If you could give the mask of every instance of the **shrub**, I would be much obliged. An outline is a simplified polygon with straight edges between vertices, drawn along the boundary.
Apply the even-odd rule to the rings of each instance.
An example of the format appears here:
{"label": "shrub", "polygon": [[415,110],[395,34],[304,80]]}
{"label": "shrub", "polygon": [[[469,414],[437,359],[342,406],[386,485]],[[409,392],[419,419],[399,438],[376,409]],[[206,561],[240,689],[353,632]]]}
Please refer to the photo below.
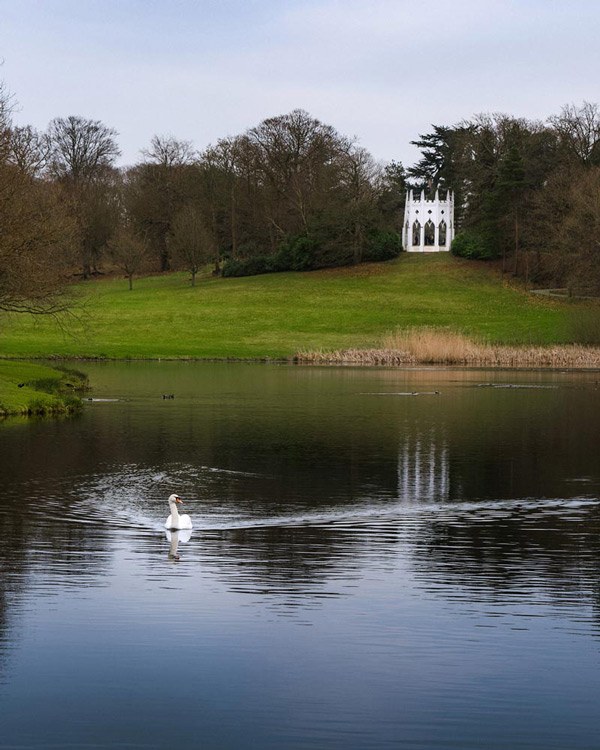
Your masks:
{"label": "shrub", "polygon": [[366,246],[363,255],[363,261],[377,262],[390,260],[397,257],[401,251],[402,247],[400,235],[394,231],[374,230],[368,234]]}
{"label": "shrub", "polygon": [[288,271],[286,270],[300,271],[309,270],[315,267],[315,262],[318,249],[318,244],[314,239],[304,235],[298,235],[290,238],[281,245],[273,260],[272,269],[278,271]]}
{"label": "shrub", "polygon": [[451,246],[451,251],[454,255],[470,259],[491,260],[496,254],[493,248],[483,235],[472,230],[468,230],[460,233],[453,240]]}
{"label": "shrub", "polygon": [[272,271],[272,258],[262,255],[258,255],[249,258],[241,259],[229,259],[224,262],[222,274],[225,277],[239,277],[263,274]]}

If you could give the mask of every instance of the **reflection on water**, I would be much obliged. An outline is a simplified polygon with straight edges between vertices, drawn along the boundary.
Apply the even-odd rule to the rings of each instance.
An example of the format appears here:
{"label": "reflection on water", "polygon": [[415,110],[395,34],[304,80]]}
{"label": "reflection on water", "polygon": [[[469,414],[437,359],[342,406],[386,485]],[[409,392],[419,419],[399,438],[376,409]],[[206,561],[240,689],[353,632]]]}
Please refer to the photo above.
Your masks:
{"label": "reflection on water", "polygon": [[398,464],[398,495],[406,501],[431,501],[440,500],[445,501],[449,500],[450,485],[449,478],[450,474],[448,448],[445,437],[433,431],[423,434],[417,430],[411,433],[407,430],[404,441],[400,446]]}
{"label": "reflection on water", "polygon": [[184,544],[190,541],[192,533],[192,529],[174,530],[166,529],[166,536],[169,546],[168,558],[172,560],[179,560],[178,548],[180,542]]}
{"label": "reflection on water", "polygon": [[[88,365],[96,400],[75,420],[0,423],[0,747],[105,747],[316,748],[590,748],[596,745],[600,610],[600,395],[598,374],[367,370],[244,365],[158,363]],[[195,531],[164,532],[168,496],[175,491],[183,498]]]}

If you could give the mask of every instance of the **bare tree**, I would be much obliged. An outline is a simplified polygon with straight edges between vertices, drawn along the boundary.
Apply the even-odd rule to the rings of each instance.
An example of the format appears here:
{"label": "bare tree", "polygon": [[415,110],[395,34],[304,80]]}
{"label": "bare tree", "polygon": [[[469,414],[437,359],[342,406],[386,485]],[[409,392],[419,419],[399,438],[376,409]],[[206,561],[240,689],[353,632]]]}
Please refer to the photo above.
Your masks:
{"label": "bare tree", "polygon": [[196,158],[196,154],[192,144],[190,141],[176,139],[173,135],[155,135],[151,140],[150,148],[140,150],[146,161],[153,164],[158,164],[167,167],[181,166],[193,164]]}
{"label": "bare tree", "polygon": [[116,223],[113,210],[112,188],[115,177],[114,162],[120,153],[115,139],[117,132],[98,121],[75,116],[56,118],[50,123],[47,135],[49,146],[48,173],[65,189],[67,201],[78,223],[80,235],[80,253],[83,278],[88,278],[97,267],[103,251]]}
{"label": "bare tree", "polygon": [[116,263],[123,271],[128,279],[129,283],[129,290],[133,290],[133,277],[141,272],[145,267],[148,257],[147,247],[143,240],[135,233],[129,224],[123,224],[117,231],[109,242],[109,248],[113,259]]}
{"label": "bare tree", "polygon": [[22,171],[33,177],[40,177],[47,165],[50,153],[50,144],[47,136],[29,125],[12,128],[10,135],[10,150],[8,156],[8,161],[16,166]]}
{"label": "bare tree", "polygon": [[195,287],[195,279],[197,274],[203,266],[213,260],[215,255],[213,239],[202,214],[196,207],[186,206],[175,216],[170,240],[174,255],[179,261],[191,273],[191,285]]}
{"label": "bare tree", "polygon": [[303,110],[295,110],[288,114],[267,119],[247,132],[246,136],[249,146],[255,153],[254,170],[263,175],[264,184],[270,189],[266,204],[269,222],[281,238],[288,232],[307,232],[309,227],[309,217],[319,205],[335,179],[333,165],[336,155],[349,147],[349,143],[338,134],[333,127],[323,124]]}
{"label": "bare tree", "polygon": [[127,177],[129,188],[131,214],[135,219],[138,230],[142,232],[158,258],[161,271],[168,271],[171,266],[171,261],[168,238],[174,217],[184,204],[193,198],[197,176],[194,161],[194,152],[190,143],[186,141],[180,141],[170,136],[154,136],[149,149],[142,151],[145,161],[129,170]]}
{"label": "bare tree", "polygon": [[70,305],[65,289],[70,269],[69,263],[76,236],[76,225],[65,211],[57,191],[50,185],[32,179],[28,176],[15,170],[11,165],[0,165],[0,284],[0,310],[23,313],[40,314],[52,314],[66,310]]}
{"label": "bare tree", "polygon": [[99,121],[87,119],[77,116],[52,119],[48,129],[48,137],[50,145],[50,161],[49,165],[51,173],[57,180],[70,181],[76,184],[94,179],[105,167],[110,167],[121,153],[115,139],[118,132]]}
{"label": "bare tree", "polygon": [[14,106],[14,97],[8,90],[4,82],[0,80],[0,163],[4,163],[8,158],[10,152],[11,136],[11,116]]}
{"label": "bare tree", "polygon": [[564,106],[559,115],[550,117],[549,122],[558,132],[566,148],[581,162],[585,164],[600,164],[600,110],[598,104],[585,101],[581,106],[570,104]]}
{"label": "bare tree", "polygon": [[76,233],[76,227],[61,203],[59,195],[51,184],[34,179],[31,172],[13,160],[13,130],[11,126],[11,114],[14,102],[4,84],[0,81],[0,310],[12,312],[36,314],[54,314],[69,308],[69,300],[65,292],[68,264]]}

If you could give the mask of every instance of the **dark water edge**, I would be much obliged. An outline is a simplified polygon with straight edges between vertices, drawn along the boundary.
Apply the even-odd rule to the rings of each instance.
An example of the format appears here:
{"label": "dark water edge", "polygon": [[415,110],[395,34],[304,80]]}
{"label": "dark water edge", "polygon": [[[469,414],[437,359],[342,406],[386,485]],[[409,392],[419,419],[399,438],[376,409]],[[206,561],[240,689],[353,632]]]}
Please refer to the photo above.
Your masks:
{"label": "dark water edge", "polygon": [[[600,392],[597,373],[317,368],[276,365],[163,363],[86,363],[95,399],[74,419],[0,423],[0,747],[415,748],[597,748],[600,602]],[[166,539],[167,494],[179,492],[196,525],[189,539]]]}

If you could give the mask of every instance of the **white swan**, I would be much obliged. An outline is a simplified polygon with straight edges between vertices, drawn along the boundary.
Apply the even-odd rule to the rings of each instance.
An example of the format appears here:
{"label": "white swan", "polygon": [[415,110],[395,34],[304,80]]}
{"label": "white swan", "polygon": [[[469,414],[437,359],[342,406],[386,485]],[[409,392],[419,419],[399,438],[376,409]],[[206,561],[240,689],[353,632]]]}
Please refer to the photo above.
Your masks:
{"label": "white swan", "polygon": [[183,502],[177,494],[172,494],[168,499],[168,501],[171,512],[165,523],[165,527],[170,530],[191,529],[192,527],[192,522],[189,515],[185,514],[179,515],[177,508],[177,504]]}

